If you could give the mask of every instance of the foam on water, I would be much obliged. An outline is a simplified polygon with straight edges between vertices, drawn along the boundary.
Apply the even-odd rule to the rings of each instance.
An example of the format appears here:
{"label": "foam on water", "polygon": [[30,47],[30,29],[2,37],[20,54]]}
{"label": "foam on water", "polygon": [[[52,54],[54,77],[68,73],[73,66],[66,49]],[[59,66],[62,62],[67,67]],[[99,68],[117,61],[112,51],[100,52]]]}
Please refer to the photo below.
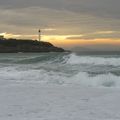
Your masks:
{"label": "foam on water", "polygon": [[99,75],[92,77],[87,73],[81,72],[78,73],[73,75],[73,76],[65,74],[59,72],[55,72],[51,71],[50,72],[43,70],[35,70],[19,71],[9,68],[12,70],[6,69],[0,71],[0,80],[4,80],[4,82],[9,81],[9,82],[20,83],[36,83],[48,85],[55,85],[53,84],[60,85],[72,85],[83,86],[100,87],[120,87],[120,77],[112,74],[107,74]]}
{"label": "foam on water", "polygon": [[[110,57],[111,58],[105,57],[85,56],[79,56],[75,54],[63,54],[49,53],[51,54],[46,54],[28,55],[28,56],[23,54],[23,56],[8,56],[11,61],[5,62],[0,62],[0,84],[1,87],[5,82],[6,85],[12,83],[34,83],[48,85],[71,85],[82,86],[101,87],[115,87],[120,88],[120,74],[116,75],[111,72],[115,71],[113,72],[119,72],[120,68],[118,67],[120,59],[120,58]],[[103,66],[105,71],[101,73]],[[4,59],[8,60],[7,59],[6,56]],[[97,70],[97,74],[95,73]],[[92,72],[92,74],[89,73]]]}
{"label": "foam on water", "polygon": [[120,62],[120,57],[118,58],[109,57],[105,57],[91,56],[78,56],[75,54],[70,54],[70,57],[68,61],[66,62],[69,64],[74,64],[72,65],[77,64],[85,64],[100,65],[110,65],[119,66],[120,64],[119,60]]}

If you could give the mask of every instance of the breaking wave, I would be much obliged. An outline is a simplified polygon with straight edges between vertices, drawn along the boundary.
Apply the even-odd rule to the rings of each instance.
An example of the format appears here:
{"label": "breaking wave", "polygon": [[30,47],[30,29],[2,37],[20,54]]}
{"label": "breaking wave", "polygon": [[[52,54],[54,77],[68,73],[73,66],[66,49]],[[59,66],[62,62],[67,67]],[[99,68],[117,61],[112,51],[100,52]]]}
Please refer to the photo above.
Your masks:
{"label": "breaking wave", "polygon": [[50,53],[34,54],[30,53],[32,54],[15,54],[3,55],[0,59],[0,86],[9,84],[13,83],[16,84],[21,83],[25,84],[26,83],[34,83],[48,85],[58,85],[79,86],[100,87],[115,87],[120,88],[120,65],[119,60],[120,62],[120,56],[84,56],[86,55],[82,56],[76,54],[62,53]]}
{"label": "breaking wave", "polygon": [[120,64],[119,60],[120,62],[120,57],[115,56],[117,57],[114,56],[113,58],[112,56],[110,57],[111,56],[107,57],[109,56],[103,56],[105,57],[101,56],[103,57],[97,56],[79,56],[75,54],[70,54],[70,57],[67,63],[72,64],[85,64],[100,65],[108,65],[119,66]]}

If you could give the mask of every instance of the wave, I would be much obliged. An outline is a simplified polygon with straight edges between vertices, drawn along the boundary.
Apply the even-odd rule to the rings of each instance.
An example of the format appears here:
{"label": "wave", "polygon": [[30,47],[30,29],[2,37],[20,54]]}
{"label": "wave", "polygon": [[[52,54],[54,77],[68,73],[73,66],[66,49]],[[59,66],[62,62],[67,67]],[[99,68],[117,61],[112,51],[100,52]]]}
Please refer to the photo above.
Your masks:
{"label": "wave", "polygon": [[72,83],[77,85],[81,85],[93,87],[118,87],[119,89],[120,85],[120,76],[116,76],[112,74],[109,73],[109,74],[98,75],[93,77],[92,78],[89,74],[80,72],[81,73],[79,73],[72,77],[72,79],[68,82],[72,84]]}
{"label": "wave", "polygon": [[72,53],[71,54],[67,53],[44,53],[42,54],[24,54],[9,56],[4,57],[0,58],[0,86],[4,83],[8,82],[13,83],[33,83],[49,85],[53,84],[58,85],[62,85],[81,86],[102,87],[119,87],[120,89],[120,66],[119,68],[120,62],[119,64],[120,59],[118,55],[118,57],[113,56],[109,57],[101,56],[80,56],[76,54]]}
{"label": "wave", "polygon": [[120,88],[120,76],[116,76],[110,73],[108,74],[100,74],[95,76],[91,76],[91,75],[85,72],[79,72],[75,74],[70,74],[64,73],[57,71],[47,71],[42,69],[36,70],[38,69],[29,69],[25,70],[21,69],[21,70],[14,67],[8,67],[10,68],[5,67],[4,69],[0,69],[0,84],[2,80],[3,81],[5,82],[7,81],[17,83],[24,83],[22,84],[29,83],[34,83],[48,85],[57,85],[74,86],[79,86],[96,87],[108,87]]}
{"label": "wave", "polygon": [[14,64],[12,63],[19,64],[26,64],[43,63],[63,63],[72,65],[83,64],[100,65],[108,65],[119,66],[120,64],[120,57],[113,57],[115,56],[111,57],[97,56],[83,56],[83,55],[81,56],[74,53],[68,54],[70,53],[43,53],[45,54],[41,53],[43,54],[39,54],[35,55],[37,54],[30,56],[29,54],[23,54],[12,56],[6,56],[5,58],[3,57],[0,58],[0,63],[10,63]]}
{"label": "wave", "polygon": [[18,64],[27,64],[42,63],[46,63],[46,62],[50,63],[59,62],[57,63],[61,62],[59,63],[65,62],[65,59],[68,54],[69,53],[46,53],[34,54],[30,54],[30,55],[26,53],[27,54],[22,53],[20,54],[11,54],[13,55],[9,54],[8,56],[4,56],[0,57],[0,63],[7,63],[5,64],[9,63],[8,64],[10,63],[15,64],[13,63]]}
{"label": "wave", "polygon": [[84,64],[99,65],[111,65],[116,66],[120,65],[120,61],[119,63],[120,60],[120,56],[119,58],[111,57],[106,58],[108,57],[105,57],[101,56],[103,57],[93,56],[79,56],[75,54],[70,54],[70,56],[67,62],[69,64],[73,64],[71,65],[78,64]]}

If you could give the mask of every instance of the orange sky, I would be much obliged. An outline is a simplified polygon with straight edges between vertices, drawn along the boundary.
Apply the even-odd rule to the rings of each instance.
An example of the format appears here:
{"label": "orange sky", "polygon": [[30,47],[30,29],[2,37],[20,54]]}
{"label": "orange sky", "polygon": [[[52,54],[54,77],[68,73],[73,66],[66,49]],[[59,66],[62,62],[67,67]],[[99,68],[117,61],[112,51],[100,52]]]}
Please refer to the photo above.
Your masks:
{"label": "orange sky", "polygon": [[[43,41],[47,41],[50,42],[56,46],[60,47],[69,48],[67,49],[72,48],[76,46],[78,47],[79,46],[86,46],[88,47],[92,45],[92,46],[103,45],[109,45],[113,46],[120,47],[120,39],[109,38],[105,38],[91,39],[83,39],[85,38],[78,39],[77,37],[81,37],[84,35],[42,35],[42,39]],[[3,35],[7,38],[15,38],[34,39],[32,40],[38,39],[38,35],[19,35],[7,33],[1,33],[1,35]],[[105,32],[99,32],[99,34],[110,34],[113,32],[108,31],[110,32],[106,31],[107,32],[103,31]],[[72,39],[69,37],[73,37]],[[75,39],[76,36],[77,39]]]}
{"label": "orange sky", "polygon": [[86,40],[82,39],[84,40],[46,40],[54,44],[55,45],[63,47],[62,46],[69,48],[70,47],[78,46],[82,46],[97,45],[107,44],[110,45],[116,45],[116,46],[120,45],[120,40],[108,39],[100,39],[90,40]]}

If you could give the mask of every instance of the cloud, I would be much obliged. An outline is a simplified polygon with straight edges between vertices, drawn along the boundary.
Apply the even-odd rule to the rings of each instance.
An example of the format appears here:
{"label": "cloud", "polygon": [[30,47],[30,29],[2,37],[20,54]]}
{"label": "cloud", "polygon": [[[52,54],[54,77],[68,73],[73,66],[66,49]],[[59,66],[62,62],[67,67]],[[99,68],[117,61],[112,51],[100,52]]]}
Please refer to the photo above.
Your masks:
{"label": "cloud", "polygon": [[3,36],[7,33],[0,33],[0,35],[4,35]]}
{"label": "cloud", "polygon": [[[120,38],[119,34],[118,32],[114,33],[103,33],[101,32],[119,31],[120,29],[120,15],[119,13],[120,9],[119,4],[120,6],[120,0],[1,0],[0,3],[0,17],[1,15],[0,24],[0,28],[1,26],[0,32],[8,32],[14,34],[37,34],[38,28],[43,29],[43,31],[42,31],[44,35],[79,35],[84,34],[84,36],[74,36],[68,38],[70,39],[85,39],[106,38]],[[98,31],[98,33],[94,32]],[[88,34],[91,33],[93,34]]]}
{"label": "cloud", "polygon": [[109,39],[120,40],[120,31],[100,31],[98,32],[90,33],[81,35],[79,36],[80,35],[76,36],[70,36],[65,39],[74,40],[92,40],[96,39],[94,40],[99,39]]}
{"label": "cloud", "polygon": [[80,13],[90,14],[92,15],[104,17],[111,18],[115,18],[119,19],[120,17],[119,10],[120,12],[119,4],[120,6],[120,0],[1,0],[0,3],[1,8],[10,9],[8,8],[13,9],[23,8],[36,7],[40,7],[57,10],[65,10],[77,13],[79,14]]}
{"label": "cloud", "polygon": [[55,9],[61,9],[64,4],[66,4],[66,1],[65,3],[66,0],[33,0],[35,1],[31,0],[3,0],[5,1],[0,1],[0,5],[3,7],[1,8],[10,9],[8,8],[13,9],[21,8],[34,7],[41,7]]}
{"label": "cloud", "polygon": [[69,1],[68,9],[75,12],[79,12],[80,14],[80,12],[87,13],[97,16],[106,17],[118,18],[119,20],[120,16],[119,12],[120,10],[119,6],[120,4],[120,0],[113,0],[115,1],[111,0],[83,0],[85,1],[81,0],[73,0],[75,1],[71,0],[66,0]]}

